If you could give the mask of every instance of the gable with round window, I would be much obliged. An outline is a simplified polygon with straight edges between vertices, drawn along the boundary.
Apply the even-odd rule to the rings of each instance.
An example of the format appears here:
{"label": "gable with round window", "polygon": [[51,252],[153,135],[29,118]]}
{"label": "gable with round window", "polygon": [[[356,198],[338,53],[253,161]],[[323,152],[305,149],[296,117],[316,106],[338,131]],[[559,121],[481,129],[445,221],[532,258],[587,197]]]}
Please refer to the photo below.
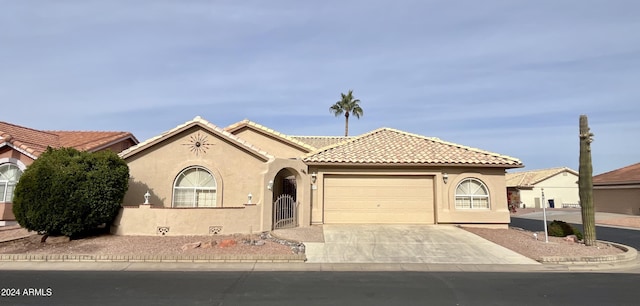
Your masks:
{"label": "gable with round window", "polygon": [[455,197],[455,209],[489,209],[490,205],[488,188],[486,186],[482,181],[474,178],[468,178],[461,181],[456,188]]}
{"label": "gable with round window", "polygon": [[183,170],[176,178],[174,184],[174,193],[172,206],[178,208],[216,207],[217,199],[217,183],[212,173],[203,167],[195,166]]}

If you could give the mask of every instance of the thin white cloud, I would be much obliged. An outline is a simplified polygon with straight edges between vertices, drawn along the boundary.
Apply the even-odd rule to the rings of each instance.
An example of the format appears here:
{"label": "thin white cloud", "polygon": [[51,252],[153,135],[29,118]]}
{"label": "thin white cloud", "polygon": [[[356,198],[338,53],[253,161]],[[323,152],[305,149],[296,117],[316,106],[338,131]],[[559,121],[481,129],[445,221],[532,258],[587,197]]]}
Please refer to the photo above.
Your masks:
{"label": "thin white cloud", "polygon": [[[352,135],[383,126],[388,126],[485,148],[522,158],[528,166],[542,167],[569,164],[578,157],[564,139],[573,137],[574,122],[580,113],[589,114],[605,139],[607,149],[594,149],[606,162],[601,169],[638,161],[623,151],[638,152],[633,143],[617,146],[639,130],[630,114],[640,113],[640,90],[635,83],[640,76],[639,2],[629,1],[381,1],[66,1],[12,1],[0,3],[0,101],[13,105],[10,113],[1,113],[0,120],[46,129],[128,129],[144,140],[198,115],[223,126],[246,117],[290,134],[342,134],[343,119],[331,117],[327,108],[339,98],[339,93],[352,89],[362,101],[366,116],[351,123]],[[534,150],[531,134],[553,144],[554,150]]]}

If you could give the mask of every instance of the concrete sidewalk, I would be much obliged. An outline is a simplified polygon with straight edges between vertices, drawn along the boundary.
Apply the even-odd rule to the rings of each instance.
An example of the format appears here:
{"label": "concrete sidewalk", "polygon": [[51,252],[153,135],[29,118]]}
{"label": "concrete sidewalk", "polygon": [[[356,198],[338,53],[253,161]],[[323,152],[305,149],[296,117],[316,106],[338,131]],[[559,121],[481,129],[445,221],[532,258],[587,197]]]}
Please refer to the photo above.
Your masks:
{"label": "concrete sidewalk", "polygon": [[63,271],[198,271],[202,272],[213,271],[296,271],[304,272],[313,271],[333,271],[337,272],[346,271],[407,271],[430,272],[553,272],[586,272],[609,273],[640,273],[640,263],[631,263],[623,265],[602,264],[576,265],[568,265],[518,264],[514,265],[494,264],[440,264],[418,263],[272,263],[243,262],[239,263],[177,263],[127,262],[0,262],[0,270],[14,270]]}

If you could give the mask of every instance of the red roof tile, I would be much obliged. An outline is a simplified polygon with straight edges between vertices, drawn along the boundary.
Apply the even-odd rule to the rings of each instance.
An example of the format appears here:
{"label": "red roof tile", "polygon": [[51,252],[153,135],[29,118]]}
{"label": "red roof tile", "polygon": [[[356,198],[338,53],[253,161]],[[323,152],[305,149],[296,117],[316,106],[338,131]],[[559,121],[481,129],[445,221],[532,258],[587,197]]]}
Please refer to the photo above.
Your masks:
{"label": "red roof tile", "polygon": [[79,150],[94,151],[99,150],[116,142],[130,138],[134,144],[138,142],[132,134],[128,132],[77,131],[45,131],[33,129],[5,122],[0,122],[0,143],[7,143],[31,155],[36,158],[45,151],[47,147],[57,148],[62,147],[72,147]]}
{"label": "red roof tile", "polygon": [[596,185],[624,184],[631,184],[640,183],[640,162],[635,164],[631,165],[621,168],[597,175],[593,177],[593,184]]}

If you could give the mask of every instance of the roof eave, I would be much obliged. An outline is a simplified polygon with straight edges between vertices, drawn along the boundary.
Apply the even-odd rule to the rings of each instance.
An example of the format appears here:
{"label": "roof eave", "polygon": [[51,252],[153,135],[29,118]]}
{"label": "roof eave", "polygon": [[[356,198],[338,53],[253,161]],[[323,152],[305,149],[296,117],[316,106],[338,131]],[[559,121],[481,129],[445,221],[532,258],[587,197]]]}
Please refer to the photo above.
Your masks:
{"label": "roof eave", "polygon": [[355,162],[330,162],[324,161],[320,162],[316,161],[304,161],[306,165],[313,166],[359,166],[363,167],[382,166],[412,167],[420,166],[425,167],[469,167],[492,168],[508,169],[511,168],[518,168],[525,167],[522,165],[514,165],[492,164],[472,164],[450,163],[398,163],[380,162],[382,163],[366,162],[359,163]]}
{"label": "roof eave", "polygon": [[135,145],[139,143],[139,142],[133,135],[129,134],[130,135],[125,135],[125,136],[109,142],[105,144],[98,146],[94,148],[87,149],[87,151],[94,152],[102,150],[107,148],[119,142],[124,141],[128,139],[131,139],[134,144]]}
{"label": "roof eave", "polygon": [[624,185],[633,185],[640,184],[640,181],[636,180],[634,181],[621,181],[603,182],[595,182],[594,181],[593,186],[605,186]]}

